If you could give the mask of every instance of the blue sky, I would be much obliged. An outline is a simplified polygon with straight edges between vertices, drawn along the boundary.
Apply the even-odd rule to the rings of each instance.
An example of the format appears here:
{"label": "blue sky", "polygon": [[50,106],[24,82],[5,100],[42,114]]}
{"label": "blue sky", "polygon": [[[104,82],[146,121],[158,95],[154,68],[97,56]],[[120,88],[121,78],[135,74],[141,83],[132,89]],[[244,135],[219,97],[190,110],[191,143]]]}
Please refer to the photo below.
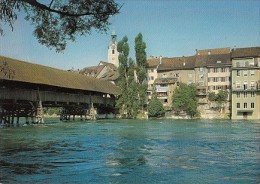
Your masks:
{"label": "blue sky", "polygon": [[196,49],[202,49],[228,47],[245,47],[260,46],[260,0],[117,0],[116,2],[123,5],[121,13],[115,16],[110,19],[111,24],[110,29],[107,34],[98,33],[94,30],[90,36],[78,37],[76,42],[69,42],[67,47],[64,53],[56,53],[55,50],[50,50],[40,44],[32,34],[33,30],[29,23],[20,18],[15,24],[13,33],[10,28],[5,28],[5,35],[0,37],[0,55],[16,58],[22,60],[63,69],[69,69],[73,67],[75,69],[96,65],[101,61],[107,61],[107,49],[112,30],[115,29],[120,41],[123,36],[127,35],[129,39],[130,51],[130,56],[134,58],[134,39],[140,31],[147,45],[147,56],[153,55],[154,56],[172,57],[193,55]]}

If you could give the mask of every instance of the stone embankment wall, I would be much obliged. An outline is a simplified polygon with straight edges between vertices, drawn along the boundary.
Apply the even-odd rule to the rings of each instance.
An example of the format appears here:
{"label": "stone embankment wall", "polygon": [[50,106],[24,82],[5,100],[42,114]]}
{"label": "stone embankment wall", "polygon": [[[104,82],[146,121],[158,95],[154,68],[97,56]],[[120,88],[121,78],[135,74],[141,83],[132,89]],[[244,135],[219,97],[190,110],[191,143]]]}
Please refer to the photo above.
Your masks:
{"label": "stone embankment wall", "polygon": [[[216,104],[210,103],[212,104],[201,104],[198,106],[198,110],[200,114],[200,119],[230,119],[230,116],[229,103],[226,103],[222,109],[220,111],[217,107]],[[185,114],[187,113],[182,112],[178,115],[173,111],[167,111],[165,115],[165,119],[191,119],[191,117],[187,115]]]}

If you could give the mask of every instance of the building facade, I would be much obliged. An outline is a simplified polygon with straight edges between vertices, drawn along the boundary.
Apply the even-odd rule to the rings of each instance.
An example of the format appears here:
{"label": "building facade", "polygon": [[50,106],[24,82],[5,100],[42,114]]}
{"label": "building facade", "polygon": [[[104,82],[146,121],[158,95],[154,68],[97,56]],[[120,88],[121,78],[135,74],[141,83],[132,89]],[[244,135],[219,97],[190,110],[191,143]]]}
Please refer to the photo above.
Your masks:
{"label": "building facade", "polygon": [[157,74],[157,70],[160,63],[161,57],[157,58],[152,57],[152,58],[149,59],[147,63],[147,79],[148,87],[147,91],[148,101],[151,100],[153,90],[155,89],[154,83],[158,76]]}
{"label": "building facade", "polygon": [[259,89],[260,77],[259,73],[260,71],[260,47],[256,48],[246,48],[236,49],[232,51],[232,119],[260,119],[260,87]]}
{"label": "building facade", "polygon": [[[199,104],[206,108],[210,108],[208,99],[207,99],[209,92],[213,92],[217,93],[221,90],[225,90],[229,93],[225,109],[226,116],[235,119],[260,119],[260,47],[255,47],[251,48],[239,48],[231,50],[230,48],[211,49],[203,50],[196,50],[196,54],[194,56],[184,57],[164,58],[148,59],[148,89],[155,87],[158,97],[163,103],[164,107],[167,109],[171,109],[172,103],[172,95],[176,86],[181,82],[188,84],[194,83],[197,87],[198,93]],[[157,63],[152,66],[151,63]]]}

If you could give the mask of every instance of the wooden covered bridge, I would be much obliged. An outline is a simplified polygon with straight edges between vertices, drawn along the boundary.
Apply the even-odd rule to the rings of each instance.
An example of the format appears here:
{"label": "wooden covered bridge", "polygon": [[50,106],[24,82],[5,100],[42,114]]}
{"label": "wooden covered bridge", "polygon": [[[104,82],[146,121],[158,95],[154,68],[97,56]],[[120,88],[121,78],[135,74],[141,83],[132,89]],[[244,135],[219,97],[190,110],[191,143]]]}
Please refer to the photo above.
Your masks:
{"label": "wooden covered bridge", "polygon": [[25,117],[27,124],[30,120],[34,123],[41,123],[43,120],[43,107],[62,107],[61,120],[69,119],[71,117],[80,116],[83,118],[89,115],[94,115],[93,111],[96,111],[100,114],[105,114],[114,113],[115,99],[119,93],[119,89],[113,84],[107,81],[85,76],[79,74],[36,64],[26,62],[0,56],[0,123],[8,124],[11,125],[15,123],[19,124],[19,118]]}

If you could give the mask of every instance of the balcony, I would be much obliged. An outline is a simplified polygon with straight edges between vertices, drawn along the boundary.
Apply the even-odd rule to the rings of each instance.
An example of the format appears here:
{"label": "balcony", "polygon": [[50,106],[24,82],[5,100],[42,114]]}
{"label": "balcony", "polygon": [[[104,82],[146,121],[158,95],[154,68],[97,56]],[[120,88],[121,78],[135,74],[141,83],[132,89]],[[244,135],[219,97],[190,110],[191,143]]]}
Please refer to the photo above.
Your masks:
{"label": "balcony", "polygon": [[174,77],[172,78],[158,78],[153,82],[156,84],[175,84],[177,82],[178,78]]}
{"label": "balcony", "polygon": [[196,88],[198,92],[198,94],[196,95],[201,96],[206,96],[207,94],[207,86],[197,86]]}
{"label": "balcony", "polygon": [[245,88],[247,89],[242,88],[238,88],[234,87],[232,89],[233,92],[249,92],[260,91],[260,85],[259,85],[255,87]]}
{"label": "balcony", "polygon": [[260,62],[259,64],[257,63],[253,64],[252,66],[252,64],[246,65],[233,65],[232,71],[233,70],[237,70],[237,69],[241,70],[254,69],[259,69],[260,67]]}
{"label": "balcony", "polygon": [[253,109],[249,109],[244,108],[240,109],[237,109],[237,112],[253,112]]}
{"label": "balcony", "polygon": [[156,88],[156,92],[166,92],[170,89],[169,88],[168,86],[162,86],[164,87],[157,85]]}
{"label": "balcony", "polygon": [[157,96],[158,99],[168,99],[168,96]]}
{"label": "balcony", "polygon": [[168,98],[168,93],[166,92],[158,92],[157,90],[157,97],[162,99],[163,98]]}

